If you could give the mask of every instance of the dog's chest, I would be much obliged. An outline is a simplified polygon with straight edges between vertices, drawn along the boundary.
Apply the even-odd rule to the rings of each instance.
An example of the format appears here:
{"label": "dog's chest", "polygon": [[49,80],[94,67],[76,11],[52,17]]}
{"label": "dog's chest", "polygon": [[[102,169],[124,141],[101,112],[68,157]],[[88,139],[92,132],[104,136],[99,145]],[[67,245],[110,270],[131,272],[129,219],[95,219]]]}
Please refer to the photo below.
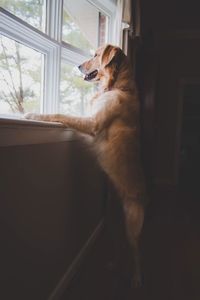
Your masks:
{"label": "dog's chest", "polygon": [[91,115],[96,115],[96,113],[97,113],[104,108],[107,102],[107,99],[103,99],[99,98],[97,99],[95,100],[97,101],[94,101],[91,107]]}
{"label": "dog's chest", "polygon": [[91,106],[90,113],[92,115],[94,115],[104,108],[111,100],[111,98],[109,98],[106,94],[105,96],[101,96],[96,99],[95,100],[92,104]]}

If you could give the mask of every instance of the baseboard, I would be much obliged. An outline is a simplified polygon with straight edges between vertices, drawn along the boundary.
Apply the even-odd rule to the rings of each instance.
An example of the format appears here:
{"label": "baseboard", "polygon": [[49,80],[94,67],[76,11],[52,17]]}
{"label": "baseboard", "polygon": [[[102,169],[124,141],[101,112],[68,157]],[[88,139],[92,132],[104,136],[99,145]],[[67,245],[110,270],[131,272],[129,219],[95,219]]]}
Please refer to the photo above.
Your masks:
{"label": "baseboard", "polygon": [[63,294],[70,285],[71,282],[74,277],[79,271],[82,264],[85,259],[102,231],[102,230],[104,226],[104,219],[102,219],[99,223],[82,248],[69,267],[66,272],[57,285],[49,297],[48,300],[60,300]]}

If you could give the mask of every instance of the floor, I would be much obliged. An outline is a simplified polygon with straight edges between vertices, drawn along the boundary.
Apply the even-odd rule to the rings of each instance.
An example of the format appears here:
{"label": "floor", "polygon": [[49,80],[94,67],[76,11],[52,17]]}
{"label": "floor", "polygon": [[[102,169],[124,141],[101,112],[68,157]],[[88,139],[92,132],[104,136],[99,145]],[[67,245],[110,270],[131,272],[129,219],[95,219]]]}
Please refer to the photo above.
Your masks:
{"label": "floor", "polygon": [[[142,269],[143,268],[143,287],[135,290],[130,283],[130,274],[128,270],[129,260],[126,254],[127,249],[124,246],[124,253],[121,258],[121,263],[117,268],[112,265],[114,249],[112,235],[108,224],[106,225],[101,237],[96,244],[95,249],[91,254],[78,276],[74,280],[70,288],[66,292],[62,299],[75,300],[129,300],[131,299],[142,300],[146,299],[151,300],[200,300],[200,220],[199,216],[200,208],[200,194],[197,190],[185,189],[182,188],[175,191],[170,190],[163,193],[163,190],[157,191],[153,194],[154,201],[152,201],[148,209],[141,239]],[[122,225],[115,222],[116,227]],[[121,242],[123,245],[124,241],[122,238]]]}

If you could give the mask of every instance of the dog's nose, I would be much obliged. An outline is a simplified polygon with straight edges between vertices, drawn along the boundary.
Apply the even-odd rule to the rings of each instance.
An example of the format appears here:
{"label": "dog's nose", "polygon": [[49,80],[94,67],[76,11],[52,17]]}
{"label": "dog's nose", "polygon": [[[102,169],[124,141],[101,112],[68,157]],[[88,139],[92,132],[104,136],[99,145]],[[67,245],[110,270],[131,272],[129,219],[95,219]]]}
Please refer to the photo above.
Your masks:
{"label": "dog's nose", "polygon": [[81,70],[81,65],[80,66],[79,64],[78,69]]}

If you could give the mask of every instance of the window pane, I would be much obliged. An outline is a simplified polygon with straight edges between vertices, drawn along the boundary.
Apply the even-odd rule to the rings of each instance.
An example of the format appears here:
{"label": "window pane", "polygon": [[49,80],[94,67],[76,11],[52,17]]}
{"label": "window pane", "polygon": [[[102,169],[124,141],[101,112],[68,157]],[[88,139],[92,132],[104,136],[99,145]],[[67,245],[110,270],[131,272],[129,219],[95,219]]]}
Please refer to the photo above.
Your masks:
{"label": "window pane", "polygon": [[77,68],[71,65],[64,62],[61,66],[61,98],[59,108],[59,113],[67,113],[75,115],[89,115],[89,102],[94,92],[94,86],[92,83],[88,83],[84,81],[82,76]]}
{"label": "window pane", "polygon": [[63,41],[64,41],[84,50],[89,51],[96,49],[100,45],[107,43],[108,29],[108,17],[103,14],[94,6],[86,0],[78,0],[74,1],[68,0],[64,0],[63,21]]}
{"label": "window pane", "polygon": [[15,41],[1,35],[0,38],[0,114],[18,114],[31,111],[34,112],[39,112],[42,93],[41,93],[43,65],[44,55]]}
{"label": "window pane", "polygon": [[46,0],[1,0],[0,2],[0,6],[9,11],[13,14],[40,30],[46,31],[45,30],[45,16]]}

